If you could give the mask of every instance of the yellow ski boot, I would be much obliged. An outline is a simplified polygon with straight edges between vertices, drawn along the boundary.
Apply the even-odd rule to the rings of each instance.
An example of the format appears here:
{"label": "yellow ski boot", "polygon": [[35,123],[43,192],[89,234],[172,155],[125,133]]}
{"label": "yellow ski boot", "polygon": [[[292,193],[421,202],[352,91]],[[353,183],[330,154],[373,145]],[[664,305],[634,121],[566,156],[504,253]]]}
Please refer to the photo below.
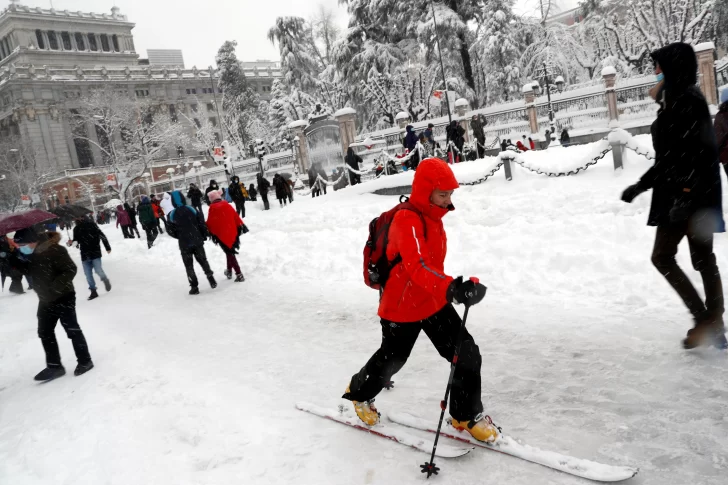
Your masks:
{"label": "yellow ski boot", "polygon": [[[352,401],[355,411],[357,415],[363,423],[369,426],[373,426],[379,423],[380,416],[374,404],[374,399],[364,402]],[[351,391],[347,386],[346,392],[347,394]]]}
{"label": "yellow ski boot", "polygon": [[453,418],[452,417],[451,423],[454,428],[460,431],[466,431],[476,440],[488,443],[494,443],[498,438],[500,434],[498,426],[497,428],[489,416],[485,416],[481,413],[476,416],[473,420],[467,421],[459,421]]}

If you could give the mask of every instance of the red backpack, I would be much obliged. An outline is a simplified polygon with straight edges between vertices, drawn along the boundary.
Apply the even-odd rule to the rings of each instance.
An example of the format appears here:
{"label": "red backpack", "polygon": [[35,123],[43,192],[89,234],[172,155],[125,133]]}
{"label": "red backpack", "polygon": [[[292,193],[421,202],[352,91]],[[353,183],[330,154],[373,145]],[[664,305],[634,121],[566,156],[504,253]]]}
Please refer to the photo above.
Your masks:
{"label": "red backpack", "polygon": [[365,284],[374,289],[382,291],[389,277],[391,270],[403,259],[398,255],[391,263],[387,258],[388,233],[392,222],[397,212],[401,210],[409,210],[419,215],[422,220],[424,230],[426,230],[425,221],[420,211],[410,203],[408,197],[402,196],[398,205],[371,221],[369,225],[369,236],[363,252],[364,256],[363,274]]}

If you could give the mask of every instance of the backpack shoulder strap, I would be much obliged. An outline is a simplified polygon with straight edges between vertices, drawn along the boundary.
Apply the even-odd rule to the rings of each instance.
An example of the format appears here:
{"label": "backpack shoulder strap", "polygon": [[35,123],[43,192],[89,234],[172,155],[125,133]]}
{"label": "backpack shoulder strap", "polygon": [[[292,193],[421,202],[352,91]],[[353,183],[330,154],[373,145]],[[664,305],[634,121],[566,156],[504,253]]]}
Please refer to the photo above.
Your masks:
{"label": "backpack shoulder strap", "polygon": [[423,231],[424,236],[427,237],[427,229],[426,222],[423,215],[414,205],[409,202],[409,199],[407,199],[399,204],[399,210],[407,210],[416,213],[419,217],[422,223]]}

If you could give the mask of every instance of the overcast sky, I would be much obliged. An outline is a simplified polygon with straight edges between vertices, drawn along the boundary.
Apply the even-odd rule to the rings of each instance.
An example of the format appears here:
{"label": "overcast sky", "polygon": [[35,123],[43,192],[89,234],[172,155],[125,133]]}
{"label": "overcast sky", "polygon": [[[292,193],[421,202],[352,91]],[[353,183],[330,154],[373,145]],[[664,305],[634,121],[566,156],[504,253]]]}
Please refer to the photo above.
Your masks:
{"label": "overcast sky", "polygon": [[[278,48],[267,40],[267,32],[279,16],[301,16],[309,19],[319,4],[335,10],[340,25],[347,26],[346,8],[338,6],[338,0],[197,0],[193,1],[143,0],[21,0],[21,4],[50,8],[52,4],[58,10],[82,11],[100,13],[109,13],[115,4],[136,26],[133,31],[137,51],[142,57],[146,57],[146,49],[183,49],[186,67],[190,68],[195,64],[199,69],[211,65],[218,48],[226,40],[238,40],[238,58],[249,62],[260,59],[279,60]],[[520,11],[535,11],[539,0],[518,0]],[[574,3],[578,0],[556,0],[568,4]],[[10,0],[0,0],[5,7]]]}

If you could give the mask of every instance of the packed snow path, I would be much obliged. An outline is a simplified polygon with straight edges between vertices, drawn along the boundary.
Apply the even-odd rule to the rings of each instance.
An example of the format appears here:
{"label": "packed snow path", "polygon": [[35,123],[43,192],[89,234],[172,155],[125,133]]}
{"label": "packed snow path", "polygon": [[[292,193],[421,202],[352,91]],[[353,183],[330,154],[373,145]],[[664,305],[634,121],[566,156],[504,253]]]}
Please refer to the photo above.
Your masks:
{"label": "packed snow path", "polygon": [[[206,248],[220,285],[215,291],[201,283],[201,296],[190,297],[176,242],[164,234],[150,252],[141,240],[126,240],[110,225],[102,226],[114,249],[103,261],[114,290],[89,303],[82,268],[76,278],[79,318],[97,368],[85,375],[38,385],[31,378],[45,365],[35,323],[36,295],[0,296],[0,484],[25,485],[232,484],[423,483],[419,468],[426,454],[296,411],[294,403],[302,400],[335,407],[349,380],[380,344],[376,294],[361,283],[361,255],[369,221],[395,203],[397,198],[362,194],[378,186],[407,184],[408,173],[311,200],[299,198],[288,208],[262,212],[257,204],[247,204],[250,234],[243,236],[240,262],[248,280],[240,285],[223,279],[224,254],[209,242]],[[450,244],[446,268],[450,274],[477,275],[490,289],[483,304],[472,309],[468,323],[483,355],[483,398],[487,411],[509,434],[535,446],[609,464],[639,466],[635,484],[723,484],[728,468],[728,356],[712,349],[684,352],[679,344],[691,322],[679,300],[649,261],[655,229],[645,227],[649,193],[627,206],[618,197],[650,164],[630,153],[623,173],[611,170],[611,156],[576,177],[551,179],[514,167],[514,181],[507,183],[501,172],[485,184],[458,190],[453,200],[458,210],[444,218]],[[423,335],[404,369],[395,377],[396,389],[383,392],[376,401],[381,410],[406,411],[436,421],[449,368]],[[432,483],[578,484],[586,481],[505,456],[475,450],[468,456],[438,463],[442,470]],[[589,146],[525,154],[531,165],[552,168],[582,163]],[[474,180],[494,166],[493,159],[454,167],[461,181]],[[57,332],[66,369],[75,367],[71,345],[59,325]],[[728,275],[726,235],[717,236],[716,253],[724,275]],[[699,284],[683,245],[678,261]]]}

